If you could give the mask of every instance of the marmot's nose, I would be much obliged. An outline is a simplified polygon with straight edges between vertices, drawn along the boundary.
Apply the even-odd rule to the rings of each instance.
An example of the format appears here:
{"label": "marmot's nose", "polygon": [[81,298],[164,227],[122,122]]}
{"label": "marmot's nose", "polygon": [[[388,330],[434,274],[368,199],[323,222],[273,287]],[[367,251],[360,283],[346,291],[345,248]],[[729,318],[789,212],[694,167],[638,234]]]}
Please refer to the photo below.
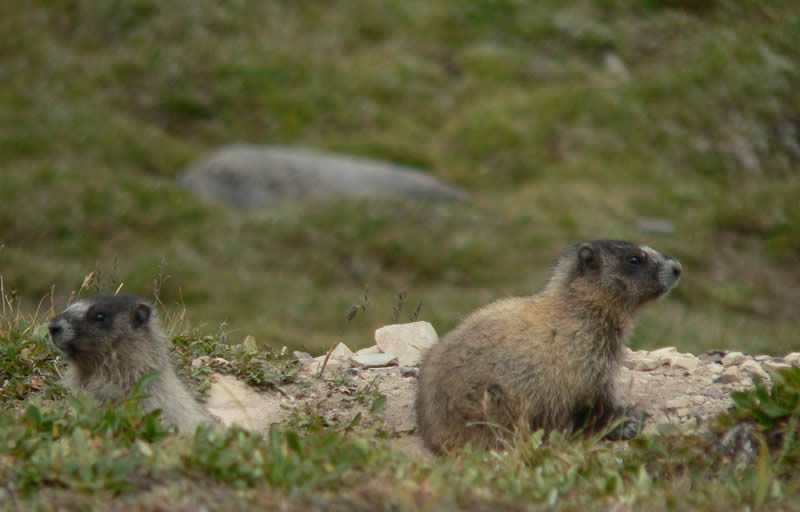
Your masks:
{"label": "marmot's nose", "polygon": [[680,277],[682,271],[682,267],[681,263],[677,260],[672,259],[674,260],[671,261],[672,264],[674,277],[676,278]]}
{"label": "marmot's nose", "polygon": [[48,326],[49,334],[50,332],[51,337],[55,337],[63,331],[63,328],[59,325],[55,323],[51,322]]}

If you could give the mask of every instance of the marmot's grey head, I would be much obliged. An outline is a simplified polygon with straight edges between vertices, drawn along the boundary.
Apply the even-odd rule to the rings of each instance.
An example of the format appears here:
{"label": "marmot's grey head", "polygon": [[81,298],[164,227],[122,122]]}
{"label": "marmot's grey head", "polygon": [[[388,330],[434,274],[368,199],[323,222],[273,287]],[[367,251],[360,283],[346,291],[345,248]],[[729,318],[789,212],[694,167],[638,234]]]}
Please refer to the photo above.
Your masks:
{"label": "marmot's grey head", "polygon": [[596,289],[603,294],[603,298],[610,299],[631,309],[635,308],[664,295],[677,285],[683,268],[679,261],[669,256],[664,255],[647,246],[619,240],[594,240],[577,244],[565,253],[560,260],[554,277],[563,285],[565,281],[573,284],[584,283],[587,290]]}
{"label": "marmot's grey head", "polygon": [[148,302],[138,296],[124,295],[114,296],[98,295],[72,304],[51,320],[48,327],[53,344],[71,360],[80,359],[83,354],[102,354],[111,353],[119,344],[140,331],[149,329],[152,315],[152,307]]}

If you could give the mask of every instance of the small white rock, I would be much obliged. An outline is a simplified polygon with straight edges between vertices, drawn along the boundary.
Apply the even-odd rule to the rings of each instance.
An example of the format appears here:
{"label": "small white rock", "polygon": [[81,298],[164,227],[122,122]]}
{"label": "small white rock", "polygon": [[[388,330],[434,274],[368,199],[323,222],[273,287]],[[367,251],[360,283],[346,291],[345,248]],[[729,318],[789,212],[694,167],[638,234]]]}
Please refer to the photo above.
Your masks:
{"label": "small white rock", "polygon": [[375,333],[375,342],[382,352],[396,354],[401,366],[415,366],[419,364],[423,352],[438,341],[438,336],[432,325],[428,322],[421,321],[412,323],[391,325],[380,328]]}
{"label": "small white rock", "polygon": [[740,352],[731,352],[722,358],[722,364],[727,367],[728,366],[734,366],[739,365],[748,360],[747,356]]}
{"label": "small white rock", "polygon": [[400,367],[400,372],[403,377],[417,377],[419,369],[415,367]]}
{"label": "small white rock", "polygon": [[345,344],[340,342],[336,346],[331,352],[326,365],[325,363],[326,355],[319,356],[312,359],[303,359],[299,361],[307,368],[311,368],[314,371],[318,371],[325,365],[326,372],[329,370],[339,369],[349,364],[349,358],[354,354]]}
{"label": "small white rock", "polygon": [[641,360],[634,361],[631,369],[639,371],[650,371],[656,369],[660,364],[658,359],[639,359]]}
{"label": "small white rock", "polygon": [[344,359],[348,358],[354,354],[343,342],[339,342],[332,352],[330,358],[335,359]]}
{"label": "small white rock", "polygon": [[783,363],[775,362],[771,360],[766,360],[761,363],[763,368],[768,372],[774,372],[778,370],[787,368],[791,368],[791,366],[787,364]]}
{"label": "small white rock", "polygon": [[610,52],[605,55],[604,61],[606,69],[609,73],[622,79],[627,81],[630,77],[630,74],[623,60],[617,53]]}
{"label": "small white rock", "polygon": [[398,359],[394,354],[386,353],[381,353],[377,354],[355,354],[349,360],[356,366],[364,368],[380,368],[399,364],[398,363]]}
{"label": "small white rock", "polygon": [[293,353],[293,357],[297,360],[305,360],[312,359],[312,357],[309,353],[301,351],[294,351]]}
{"label": "small white rock", "polygon": [[671,409],[676,409],[687,408],[690,404],[690,400],[686,397],[680,397],[668,400],[665,404],[666,408]]}
{"label": "small white rock", "polygon": [[722,384],[729,384],[739,382],[744,379],[744,375],[738,367],[727,367],[717,379],[716,382]]}
{"label": "small white rock", "polygon": [[673,355],[671,354],[661,359],[668,363],[671,367],[688,370],[693,370],[698,367],[700,361],[694,356],[690,354],[677,354]]}
{"label": "small white rock", "polygon": [[794,352],[786,355],[784,358],[785,363],[789,364],[794,367],[800,367],[800,352]]}
{"label": "small white rock", "polygon": [[692,371],[692,375],[708,378],[712,378],[723,372],[724,367],[721,365],[713,363],[707,364],[700,365]]}
{"label": "small white rock", "polygon": [[192,359],[191,366],[193,368],[199,368],[207,364],[211,357],[207,356],[201,356],[197,358],[193,360]]}
{"label": "small white rock", "polygon": [[651,352],[651,354],[661,356],[672,353],[677,353],[677,349],[674,347],[664,347],[659,349],[658,349]]}
{"label": "small white rock", "polygon": [[770,375],[764,370],[760,364],[752,360],[747,360],[740,365],[741,370],[747,374],[751,376],[757,375],[763,379],[761,380],[768,380]]}
{"label": "small white rock", "polygon": [[623,356],[622,365],[628,369],[640,371],[648,371],[653,370],[659,366],[659,356],[652,356],[650,352],[644,351],[627,351]]}

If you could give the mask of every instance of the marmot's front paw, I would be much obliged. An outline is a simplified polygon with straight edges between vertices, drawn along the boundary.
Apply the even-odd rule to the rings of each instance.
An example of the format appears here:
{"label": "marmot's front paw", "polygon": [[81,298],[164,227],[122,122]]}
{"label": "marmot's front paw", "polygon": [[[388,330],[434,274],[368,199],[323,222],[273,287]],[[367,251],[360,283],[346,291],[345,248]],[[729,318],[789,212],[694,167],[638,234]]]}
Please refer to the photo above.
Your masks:
{"label": "marmot's front paw", "polygon": [[622,441],[629,440],[637,436],[643,429],[645,421],[648,416],[647,414],[637,409],[626,409],[617,421],[617,426],[608,433],[604,438],[614,441]]}

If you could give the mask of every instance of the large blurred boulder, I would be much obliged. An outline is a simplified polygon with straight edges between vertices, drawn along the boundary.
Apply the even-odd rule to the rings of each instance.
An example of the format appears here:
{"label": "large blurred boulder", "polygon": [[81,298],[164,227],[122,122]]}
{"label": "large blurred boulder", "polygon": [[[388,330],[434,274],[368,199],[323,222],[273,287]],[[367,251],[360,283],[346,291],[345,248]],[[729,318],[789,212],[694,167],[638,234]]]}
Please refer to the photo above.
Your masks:
{"label": "large blurred boulder", "polygon": [[464,190],[443,183],[432,177],[409,168],[366,159],[353,158],[284,147],[247,145],[238,144],[223,147],[205,159],[194,164],[180,176],[179,181],[185,188],[202,197],[220,202],[232,207],[247,209],[270,207],[282,201],[347,197],[363,198],[386,197],[437,200],[459,200],[465,198]]}

